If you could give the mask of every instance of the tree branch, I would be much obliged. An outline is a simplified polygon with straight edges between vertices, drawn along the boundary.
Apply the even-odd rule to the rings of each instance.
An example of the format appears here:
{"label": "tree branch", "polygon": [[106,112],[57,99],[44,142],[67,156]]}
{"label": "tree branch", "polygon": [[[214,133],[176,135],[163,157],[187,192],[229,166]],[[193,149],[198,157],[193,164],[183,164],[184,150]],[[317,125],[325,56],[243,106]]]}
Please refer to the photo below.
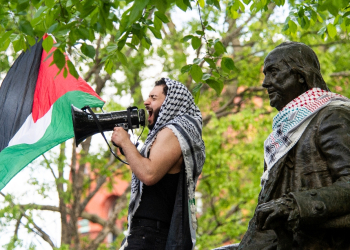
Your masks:
{"label": "tree branch", "polygon": [[332,77],[349,77],[350,75],[350,71],[343,71],[341,72],[335,72],[330,75]]}
{"label": "tree branch", "polygon": [[[97,181],[96,184],[96,186],[94,190],[88,194],[88,195],[81,204],[80,207],[80,211],[82,212],[85,208],[88,203],[91,199],[98,191],[105,182],[106,180],[106,176],[100,176]],[[115,161],[114,155],[110,154],[110,158],[108,163],[103,167],[106,168],[107,168],[111,166]],[[117,169],[119,169],[123,164],[124,163],[119,163],[116,168]]]}
{"label": "tree branch", "polygon": [[[30,228],[33,232],[37,234],[44,240],[48,243],[49,243],[54,250],[55,246],[47,233],[46,233],[39,227],[36,224],[33,220],[33,219],[26,215],[24,210],[21,206],[20,209],[21,213],[28,221],[28,223],[32,224],[34,227],[38,232],[36,232],[32,229]],[[9,202],[13,207],[16,206],[13,202],[14,201],[9,201]],[[6,197],[4,193],[0,192],[0,196],[1,194],[4,198]]]}
{"label": "tree branch", "polygon": [[[247,88],[239,94],[234,95],[221,107],[216,111],[215,110],[215,115],[218,119],[219,118],[226,116],[230,114],[234,114],[239,112],[239,110],[237,111],[226,111],[226,109],[231,107],[235,105],[233,101],[234,101],[234,98],[238,97],[242,97],[242,99],[238,105],[242,104],[243,98],[247,93],[249,93],[262,91],[266,90],[262,87],[249,87]],[[209,122],[212,117],[212,115],[207,115],[207,116],[203,118],[203,124],[205,125]]]}
{"label": "tree branch", "polygon": [[46,155],[42,154],[43,157],[47,166],[50,170],[55,180],[57,179],[57,178],[53,170],[50,165],[49,161],[48,160],[45,156]]}
{"label": "tree branch", "polygon": [[97,236],[86,249],[87,250],[96,250],[101,242],[102,242],[110,231],[113,226],[114,225],[118,215],[122,209],[126,206],[127,202],[127,192],[128,194],[131,188],[131,184],[129,186],[122,196],[119,197],[113,210],[112,214],[109,218],[107,222]]}
{"label": "tree branch", "polygon": [[[56,212],[60,212],[60,211],[59,207],[54,206],[50,205],[40,205],[31,203],[29,204],[23,204],[19,205],[21,209],[27,209],[29,208],[33,210],[49,211]],[[93,223],[96,223],[102,225],[100,226],[105,226],[107,221],[99,216],[98,215],[89,213],[85,211],[83,211],[80,217],[83,219],[86,219]],[[123,232],[122,231],[114,225],[113,226],[111,229],[112,233],[116,235],[117,235]],[[67,208],[66,207],[66,212],[68,215],[71,211],[71,209]]]}

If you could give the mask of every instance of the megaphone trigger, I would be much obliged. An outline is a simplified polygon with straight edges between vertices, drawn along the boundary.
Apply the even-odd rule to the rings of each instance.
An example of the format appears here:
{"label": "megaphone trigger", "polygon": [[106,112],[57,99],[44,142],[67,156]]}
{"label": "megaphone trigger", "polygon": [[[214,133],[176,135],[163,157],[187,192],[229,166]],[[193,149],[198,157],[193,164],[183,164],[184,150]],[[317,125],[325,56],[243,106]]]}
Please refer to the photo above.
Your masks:
{"label": "megaphone trigger", "polygon": [[115,124],[116,127],[121,127],[126,131],[128,131],[129,127],[127,123],[118,123],[120,124]]}

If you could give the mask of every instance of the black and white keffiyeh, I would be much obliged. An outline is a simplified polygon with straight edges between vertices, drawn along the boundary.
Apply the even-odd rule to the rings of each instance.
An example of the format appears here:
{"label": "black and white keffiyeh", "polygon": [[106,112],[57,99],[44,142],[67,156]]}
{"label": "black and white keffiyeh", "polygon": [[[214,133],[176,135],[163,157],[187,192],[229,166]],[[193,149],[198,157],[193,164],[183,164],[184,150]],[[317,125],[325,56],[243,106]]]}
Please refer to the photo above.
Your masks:
{"label": "black and white keffiyeh", "polygon": [[[195,234],[196,224],[194,194],[196,183],[204,165],[205,157],[205,146],[202,137],[202,117],[199,108],[195,105],[193,97],[189,91],[182,83],[170,79],[164,78],[168,89],[167,95],[160,109],[158,118],[154,127],[149,133],[140,153],[146,158],[159,131],[166,127],[172,130],[178,139],[180,144],[185,165],[188,193],[190,208],[190,217],[191,233]],[[131,220],[137,209],[141,200],[143,183],[133,174],[132,178],[131,191],[128,220],[128,235],[130,230]]]}

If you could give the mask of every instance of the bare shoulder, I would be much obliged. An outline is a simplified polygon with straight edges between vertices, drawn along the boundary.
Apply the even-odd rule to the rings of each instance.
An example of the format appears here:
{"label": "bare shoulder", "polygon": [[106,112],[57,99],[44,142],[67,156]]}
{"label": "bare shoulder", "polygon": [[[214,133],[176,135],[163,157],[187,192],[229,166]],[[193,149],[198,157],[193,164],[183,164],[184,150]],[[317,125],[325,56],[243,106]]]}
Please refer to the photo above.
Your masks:
{"label": "bare shoulder", "polygon": [[172,154],[181,154],[181,149],[180,144],[177,138],[171,129],[167,128],[163,128],[160,132],[159,131],[156,138],[152,146],[151,152],[152,154],[152,149],[156,149],[158,152],[162,152],[164,153],[168,152]]}
{"label": "bare shoulder", "polygon": [[158,132],[156,140],[156,141],[160,142],[158,141],[173,143],[176,141],[178,145],[179,143],[177,137],[175,135],[172,130],[168,128],[165,128]]}

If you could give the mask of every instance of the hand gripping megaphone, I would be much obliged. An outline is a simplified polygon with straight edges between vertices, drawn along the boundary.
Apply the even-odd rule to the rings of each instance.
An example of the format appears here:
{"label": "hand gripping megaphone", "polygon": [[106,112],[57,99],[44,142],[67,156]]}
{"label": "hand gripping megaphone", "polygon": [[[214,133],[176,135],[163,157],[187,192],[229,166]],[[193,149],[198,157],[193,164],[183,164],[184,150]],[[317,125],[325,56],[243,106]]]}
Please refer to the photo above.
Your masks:
{"label": "hand gripping megaphone", "polygon": [[[136,107],[130,107],[125,111],[119,111],[107,113],[93,113],[91,109],[87,106],[81,109],[74,107],[76,106],[71,105],[73,125],[75,138],[77,146],[88,137],[101,132],[108,131],[112,131],[115,126],[123,127],[125,130],[139,128],[140,125],[145,127],[145,113],[144,109],[139,109]],[[89,113],[85,111],[89,109]]]}

